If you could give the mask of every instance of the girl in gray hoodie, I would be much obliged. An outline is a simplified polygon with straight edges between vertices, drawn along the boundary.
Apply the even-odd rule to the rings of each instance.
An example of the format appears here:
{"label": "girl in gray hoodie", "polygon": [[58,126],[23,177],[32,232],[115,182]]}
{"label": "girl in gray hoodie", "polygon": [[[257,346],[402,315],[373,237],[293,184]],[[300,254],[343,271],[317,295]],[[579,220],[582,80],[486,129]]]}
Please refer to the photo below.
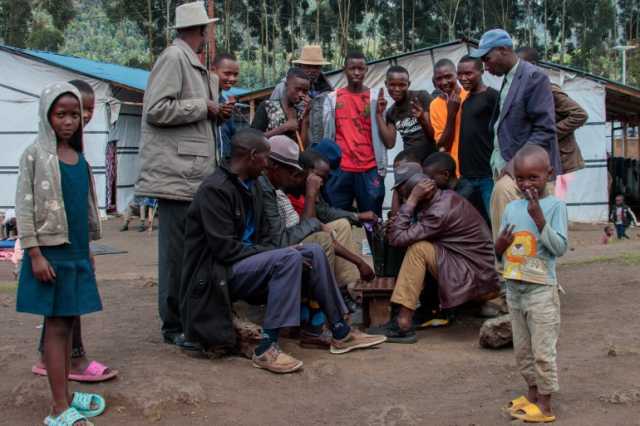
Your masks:
{"label": "girl in gray hoodie", "polygon": [[45,425],[71,425],[90,424],[85,418],[101,414],[106,404],[100,395],[76,392],[71,394],[68,386],[73,322],[81,315],[101,310],[102,306],[96,283],[92,259],[89,249],[89,240],[100,238],[100,227],[95,188],[90,168],[83,155],[81,95],[75,87],[66,83],[57,83],[44,88],[40,98],[38,135],[36,141],[26,149],[21,158],[16,199],[16,211],[19,238],[26,255],[20,272],[17,299],[17,311],[45,316],[44,359],[53,399],[50,415],[44,419]]}

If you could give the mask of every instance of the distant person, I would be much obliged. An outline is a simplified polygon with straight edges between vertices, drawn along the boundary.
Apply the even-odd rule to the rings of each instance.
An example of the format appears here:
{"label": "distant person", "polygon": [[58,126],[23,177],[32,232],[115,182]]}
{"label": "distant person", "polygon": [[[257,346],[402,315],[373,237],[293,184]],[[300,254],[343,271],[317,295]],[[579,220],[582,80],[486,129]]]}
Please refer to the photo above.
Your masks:
{"label": "distant person", "polygon": [[511,317],[514,351],[518,368],[528,386],[528,394],[512,401],[510,405],[511,416],[526,422],[551,422],[555,420],[551,405],[551,394],[558,392],[557,345],[560,329],[560,305],[556,267],[556,259],[564,254],[568,247],[568,221],[566,204],[548,192],[547,183],[553,172],[547,151],[539,145],[528,144],[517,152],[513,160],[514,177],[525,199],[514,200],[507,205],[500,225],[500,233],[495,245],[496,254],[503,264],[503,277],[506,281],[506,297]]}
{"label": "distant person", "polygon": [[413,163],[403,163],[395,171],[395,187],[405,201],[388,225],[387,237],[390,245],[407,249],[390,302],[397,307],[397,314],[383,331],[390,343],[413,343],[417,341],[413,319],[428,272],[437,282],[440,309],[449,309],[470,301],[481,300],[495,296],[499,291],[498,278],[494,265],[495,259],[490,233],[479,213],[463,198],[452,191],[438,189],[434,181],[422,174],[420,165]]}
{"label": "distant person", "polygon": [[230,151],[230,141],[236,130],[234,119],[234,112],[236,105],[236,100],[235,96],[230,96],[226,97],[222,92],[231,90],[236,84],[238,80],[240,71],[239,64],[235,56],[229,53],[220,52],[216,54],[213,62],[212,71],[217,77],[219,89],[218,100],[220,107],[218,118],[218,135],[216,135],[216,140],[218,144],[218,150],[221,154],[221,158],[228,158]]}
{"label": "distant person", "polygon": [[[562,170],[556,135],[554,103],[549,78],[537,67],[519,59],[513,49],[513,42],[509,34],[500,28],[484,32],[478,48],[471,51],[470,56],[482,59],[487,70],[494,75],[504,77],[498,99],[498,105],[492,118],[493,148],[491,159],[491,166],[495,182],[491,200],[491,221],[494,241],[499,233],[499,226],[505,206],[510,202],[523,197],[513,177],[512,160],[516,153],[527,144],[539,145],[549,152],[550,162],[556,176],[562,174]],[[553,186],[554,177],[550,175],[550,186]]]}
{"label": "distant person", "polygon": [[608,225],[604,227],[604,231],[602,235],[600,240],[601,244],[606,245],[608,245],[610,241],[614,234],[614,230],[612,226]]}
{"label": "distant person", "polygon": [[468,93],[467,97],[461,107],[460,134],[458,157],[460,176],[459,189],[456,191],[468,200],[476,196],[481,200],[485,217],[490,218],[491,195],[494,185],[490,162],[493,146],[490,129],[491,120],[498,101],[498,92],[494,89],[485,85],[483,81],[483,65],[480,59],[465,56],[458,62],[457,71],[457,77],[459,82]]}
{"label": "distant person", "polygon": [[385,194],[384,178],[387,165],[387,150],[393,148],[395,141],[383,141],[379,134],[376,115],[384,112],[385,104],[382,88],[378,91],[371,89],[364,84],[368,68],[365,56],[360,52],[354,51],[347,54],[343,71],[347,80],[347,86],[330,93],[326,97],[323,113],[324,138],[335,140],[341,152],[340,169],[335,172],[332,178],[327,184],[326,192],[332,206],[346,210],[352,209],[354,199],[359,212],[372,211],[380,218]]}
{"label": "distant person", "polygon": [[[290,68],[287,73],[284,97],[277,99],[263,101],[257,109],[251,127],[263,131],[267,138],[278,135],[284,135],[296,142],[301,147],[305,147],[308,124],[308,117],[311,98],[308,96],[310,85],[308,77],[301,68]],[[301,110],[296,108],[300,102],[306,106]]]}
{"label": "distant person", "polygon": [[609,219],[615,226],[616,229],[617,239],[630,239],[626,232],[629,226],[637,222],[635,216],[629,206],[625,204],[625,196],[620,194],[615,197],[615,204],[610,212]]}
{"label": "distant person", "polygon": [[20,243],[26,254],[20,271],[16,305],[18,312],[29,313],[45,317],[44,346],[44,365],[52,394],[51,413],[45,420],[45,424],[72,424],[86,421],[87,417],[101,414],[107,405],[100,395],[74,392],[72,398],[68,385],[74,325],[80,316],[103,310],[96,282],[93,257],[88,243],[101,237],[100,217],[95,187],[90,167],[83,154],[82,103],[80,92],[71,84],[62,82],[46,86],[40,97],[39,131],[35,142],[27,148],[21,156],[16,198],[16,214]]}
{"label": "distant person", "polygon": [[387,70],[385,84],[390,97],[395,101],[386,112],[381,109],[380,114],[376,114],[380,135],[387,145],[395,143],[396,135],[399,134],[403,142],[403,150],[408,151],[413,151],[419,162],[436,151],[433,133],[429,120],[429,106],[432,100],[431,96],[425,91],[419,91],[409,90],[411,83],[407,69],[397,65],[391,67]]}
{"label": "distant person", "polygon": [[217,20],[208,17],[202,0],[184,4],[176,8],[176,38],[157,59],[150,74],[144,98],[141,126],[140,170],[135,187],[136,196],[157,198],[160,218],[158,237],[158,304],[161,323],[161,332],[165,343],[178,345],[186,349],[197,349],[184,340],[179,304],[184,245],[185,221],[189,205],[202,180],[211,173],[221,160],[215,137],[217,123],[221,113],[218,97],[217,77],[210,74],[197,55],[204,50],[208,26]]}
{"label": "distant person", "polygon": [[460,106],[465,100],[468,94],[467,90],[458,85],[456,65],[450,60],[445,58],[438,61],[434,66],[433,84],[439,91],[439,95],[432,101],[429,112],[430,116],[430,121],[434,131],[434,136],[438,150],[450,153],[457,165],[457,174],[459,170],[459,151],[460,131],[461,113]]}
{"label": "distant person", "polygon": [[[556,181],[556,194],[566,194],[568,190],[568,177],[565,175],[571,173],[584,168],[585,164],[580,148],[576,141],[575,131],[586,123],[588,119],[588,114],[583,108],[563,91],[559,85],[551,82],[551,88],[553,96],[555,113],[556,129],[562,170],[564,174],[558,177]],[[536,65],[539,59],[538,51],[530,47],[522,47],[516,51],[520,59]]]}

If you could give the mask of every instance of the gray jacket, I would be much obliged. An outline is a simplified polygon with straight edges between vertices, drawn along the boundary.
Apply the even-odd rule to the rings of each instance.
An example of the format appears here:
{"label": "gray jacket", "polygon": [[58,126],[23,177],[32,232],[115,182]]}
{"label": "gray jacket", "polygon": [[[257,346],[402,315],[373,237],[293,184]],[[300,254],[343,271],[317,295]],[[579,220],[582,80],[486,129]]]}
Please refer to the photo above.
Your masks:
{"label": "gray jacket", "polygon": [[[49,122],[47,114],[55,100],[63,93],[71,93],[80,100],[81,96],[75,87],[67,83],[56,83],[45,88],[40,97],[39,114],[39,129],[36,141],[25,150],[20,159],[18,181],[16,196],[16,214],[18,234],[22,248],[26,249],[37,246],[56,246],[69,242],[68,225],[63,196],[55,133]],[[96,240],[101,237],[101,226],[94,180],[89,166],[87,170],[89,177],[88,213],[90,240]]]}
{"label": "gray jacket", "polygon": [[208,119],[207,100],[217,103],[217,79],[211,77],[193,50],[182,40],[176,39],[173,44],[164,50],[152,69],[145,94],[141,127],[140,162],[141,168],[135,188],[136,195],[155,198],[191,201],[198,187],[204,178],[212,173],[217,164],[214,134],[214,122]]}

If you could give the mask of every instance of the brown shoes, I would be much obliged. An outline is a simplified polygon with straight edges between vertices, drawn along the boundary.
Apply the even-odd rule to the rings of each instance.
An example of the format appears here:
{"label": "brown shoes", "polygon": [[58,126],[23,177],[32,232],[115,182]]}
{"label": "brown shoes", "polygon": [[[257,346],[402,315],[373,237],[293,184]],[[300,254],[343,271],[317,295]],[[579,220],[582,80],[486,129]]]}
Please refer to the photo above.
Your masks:
{"label": "brown shoes", "polygon": [[363,349],[373,347],[381,344],[386,341],[386,336],[372,335],[366,334],[354,329],[352,329],[350,333],[342,340],[332,339],[331,343],[330,352],[333,354],[343,354],[358,349]]}
{"label": "brown shoes", "polygon": [[304,330],[300,331],[299,345],[304,348],[319,349],[330,349],[332,339],[330,333],[324,332],[318,335],[309,332]]}
{"label": "brown shoes", "polygon": [[254,367],[264,369],[274,373],[281,374],[292,373],[302,368],[303,362],[281,351],[281,350],[276,344],[272,344],[270,348],[260,356],[258,356],[254,353],[252,359]]}

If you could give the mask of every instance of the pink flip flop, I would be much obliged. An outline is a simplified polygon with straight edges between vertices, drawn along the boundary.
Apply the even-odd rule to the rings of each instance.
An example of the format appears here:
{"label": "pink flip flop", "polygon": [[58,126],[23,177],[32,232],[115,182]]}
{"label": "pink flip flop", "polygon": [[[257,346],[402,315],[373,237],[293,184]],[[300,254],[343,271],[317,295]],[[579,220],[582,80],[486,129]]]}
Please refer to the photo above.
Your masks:
{"label": "pink flip flop", "polygon": [[[100,382],[109,380],[117,376],[118,372],[117,370],[112,370],[108,367],[96,361],[91,361],[82,374],[69,374],[69,380],[80,382]],[[47,369],[34,365],[31,370],[34,374],[42,376],[47,376]]]}
{"label": "pink flip flop", "polygon": [[80,382],[100,382],[104,381],[109,380],[117,376],[118,372],[117,370],[112,370],[108,367],[96,361],[91,361],[87,367],[82,374],[73,374],[73,373],[69,375],[69,380]]}

